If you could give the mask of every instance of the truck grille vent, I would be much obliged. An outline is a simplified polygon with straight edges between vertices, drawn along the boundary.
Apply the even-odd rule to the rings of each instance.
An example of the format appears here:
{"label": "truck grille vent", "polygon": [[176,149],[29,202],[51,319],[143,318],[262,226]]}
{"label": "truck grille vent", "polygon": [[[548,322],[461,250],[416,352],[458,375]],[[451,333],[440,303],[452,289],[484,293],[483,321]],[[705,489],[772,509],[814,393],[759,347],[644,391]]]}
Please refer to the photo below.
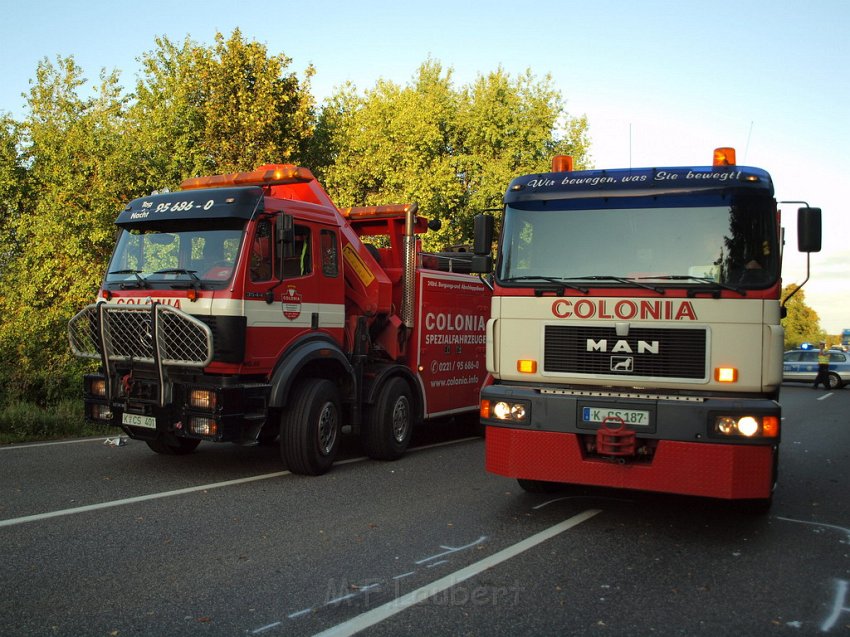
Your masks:
{"label": "truck grille vent", "polygon": [[[100,359],[105,345],[107,359],[111,361],[132,361],[154,364],[157,355],[163,365],[195,366],[200,367],[206,366],[212,359],[212,332],[204,323],[170,306],[161,304],[141,306],[113,305],[102,303],[89,306],[72,318],[69,324],[69,338],[72,350],[75,355],[88,358]],[[101,320],[104,328],[101,337]]]}
{"label": "truck grille vent", "polygon": [[653,377],[694,379],[704,380],[706,376],[706,330],[698,328],[673,329],[657,328],[631,328],[625,337],[618,337],[614,328],[549,325],[545,327],[544,372],[592,374],[616,377]]}

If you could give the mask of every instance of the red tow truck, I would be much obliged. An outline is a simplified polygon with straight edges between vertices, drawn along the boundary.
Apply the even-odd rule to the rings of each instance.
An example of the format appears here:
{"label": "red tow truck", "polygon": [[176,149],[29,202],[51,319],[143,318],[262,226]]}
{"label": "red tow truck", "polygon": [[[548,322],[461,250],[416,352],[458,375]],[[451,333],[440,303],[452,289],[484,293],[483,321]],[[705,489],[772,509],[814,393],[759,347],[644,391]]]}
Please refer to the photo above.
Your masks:
{"label": "red tow truck", "polygon": [[96,302],[79,312],[69,323],[69,341],[75,355],[100,361],[99,372],[84,377],[85,414],[88,420],[120,427],[130,438],[144,440],[153,451],[165,454],[189,454],[203,441],[270,444],[279,438],[282,458],[291,472],[316,476],[332,467],[342,433],[358,433],[369,457],[392,460],[404,454],[417,421],[478,411],[478,395],[485,378],[485,327],[490,311],[490,290],[469,273],[471,252],[423,253],[419,236],[430,228],[426,219],[416,214],[416,204],[338,209],[308,169],[277,163],[248,172],[192,178],[182,182],[180,191],[157,193],[131,201],[118,216],[119,237]]}

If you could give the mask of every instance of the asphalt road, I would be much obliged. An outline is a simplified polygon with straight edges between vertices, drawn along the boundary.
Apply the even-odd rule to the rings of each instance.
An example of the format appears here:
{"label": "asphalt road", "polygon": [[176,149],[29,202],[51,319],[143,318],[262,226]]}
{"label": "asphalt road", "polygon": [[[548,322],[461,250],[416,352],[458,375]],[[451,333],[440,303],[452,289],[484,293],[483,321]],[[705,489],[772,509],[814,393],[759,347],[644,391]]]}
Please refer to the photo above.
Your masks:
{"label": "asphalt road", "polygon": [[116,448],[101,439],[0,447],[0,635],[343,635],[361,631],[365,635],[801,635],[850,634],[850,388],[828,393],[790,384],[783,388],[784,423],[779,486],[771,512],[760,517],[700,499],[584,488],[552,496],[525,494],[512,481],[483,472],[483,443],[446,425],[418,433],[418,448],[396,463],[360,459],[354,446],[329,474],[314,479],[285,473],[275,449],[205,444],[189,457],[160,457],[135,440]]}

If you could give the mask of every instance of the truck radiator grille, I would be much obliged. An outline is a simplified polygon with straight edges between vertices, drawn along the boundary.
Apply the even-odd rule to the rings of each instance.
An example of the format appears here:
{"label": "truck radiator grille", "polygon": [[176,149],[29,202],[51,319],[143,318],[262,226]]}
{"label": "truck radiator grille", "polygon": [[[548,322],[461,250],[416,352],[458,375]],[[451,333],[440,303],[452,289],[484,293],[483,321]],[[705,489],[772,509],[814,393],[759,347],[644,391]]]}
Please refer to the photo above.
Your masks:
{"label": "truck radiator grille", "polygon": [[164,365],[204,367],[212,360],[212,333],[209,327],[199,320],[167,305],[158,304],[141,306],[112,305],[102,303],[89,306],[72,318],[69,324],[69,342],[75,355],[87,358],[101,359],[105,347],[106,358],[112,362],[131,361],[154,364],[158,355],[160,363]]}
{"label": "truck radiator grille", "polygon": [[631,328],[626,337],[618,336],[614,328],[549,325],[545,327],[544,372],[591,374],[618,377],[654,377],[702,380],[706,378],[706,355],[707,333],[705,329],[697,328],[672,329],[658,328]]}

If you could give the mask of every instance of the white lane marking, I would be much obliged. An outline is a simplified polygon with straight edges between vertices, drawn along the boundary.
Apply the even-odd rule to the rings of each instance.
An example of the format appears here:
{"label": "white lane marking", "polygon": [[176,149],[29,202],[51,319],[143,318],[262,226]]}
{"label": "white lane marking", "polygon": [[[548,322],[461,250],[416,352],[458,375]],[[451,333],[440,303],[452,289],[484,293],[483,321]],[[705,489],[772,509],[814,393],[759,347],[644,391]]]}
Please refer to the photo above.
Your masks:
{"label": "white lane marking", "polygon": [[847,541],[850,541],[850,528],[842,527],[837,525],[819,522],[807,521],[789,518],[780,516],[776,516],[776,519],[807,525],[826,528],[834,529],[845,533],[847,537]]}
{"label": "white lane marking", "polygon": [[73,444],[91,442],[98,442],[102,443],[110,437],[94,437],[93,438],[89,438],[55,441],[50,441],[34,443],[21,444],[13,443],[14,444],[0,446],[0,451],[24,449],[49,446]]}
{"label": "white lane marking", "polygon": [[257,629],[253,630],[251,634],[259,634],[281,625],[282,622],[278,621],[279,622],[272,623]]}
{"label": "white lane marking", "polygon": [[400,597],[317,634],[315,637],[343,637],[353,635],[374,625],[404,610],[468,579],[488,569],[514,557],[584,522],[602,511],[598,509],[587,510],[479,561]]}
{"label": "white lane marking", "polygon": [[842,612],[850,612],[850,607],[845,606],[845,602],[848,590],[848,581],[838,579],[836,582],[836,593],[831,614],[821,625],[821,632],[827,632],[831,630],[837,621]]}
{"label": "white lane marking", "polygon": [[289,470],[272,473],[186,488],[170,491],[150,494],[67,509],[3,520],[0,520],[0,527],[10,526],[57,517],[98,510],[180,495],[201,491],[236,485],[278,477],[289,474]]}
{"label": "white lane marking", "polygon": [[834,393],[830,392],[816,399],[819,401],[824,400],[834,395],[832,394]]}
{"label": "white lane marking", "polygon": [[443,557],[452,553],[464,550],[486,541],[487,537],[481,535],[478,539],[466,545],[458,547],[453,547],[442,545],[439,547],[445,550],[444,551],[435,555],[418,560],[414,562],[416,565],[420,565],[426,562]]}
{"label": "white lane marking", "polygon": [[[65,509],[4,520],[0,520],[0,527],[11,526],[58,517],[120,506],[207,490],[231,486],[288,475],[290,471],[281,471],[238,479],[175,490],[150,494],[67,509]],[[473,437],[428,445],[408,450],[408,453],[464,442],[477,439]],[[334,467],[369,460],[364,456],[334,462]]]}

